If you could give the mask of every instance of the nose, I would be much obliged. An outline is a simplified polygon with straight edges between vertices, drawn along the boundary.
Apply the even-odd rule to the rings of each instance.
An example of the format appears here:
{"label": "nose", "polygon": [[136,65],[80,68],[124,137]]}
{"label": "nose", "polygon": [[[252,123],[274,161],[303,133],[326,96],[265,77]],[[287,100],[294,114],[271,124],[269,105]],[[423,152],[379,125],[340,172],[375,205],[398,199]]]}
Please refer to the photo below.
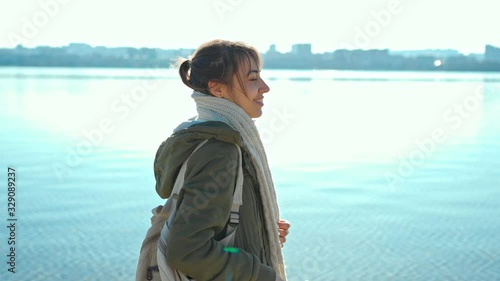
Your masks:
{"label": "nose", "polygon": [[259,88],[259,92],[262,93],[266,93],[270,91],[270,87],[267,84],[263,79],[261,79],[262,83],[260,87]]}

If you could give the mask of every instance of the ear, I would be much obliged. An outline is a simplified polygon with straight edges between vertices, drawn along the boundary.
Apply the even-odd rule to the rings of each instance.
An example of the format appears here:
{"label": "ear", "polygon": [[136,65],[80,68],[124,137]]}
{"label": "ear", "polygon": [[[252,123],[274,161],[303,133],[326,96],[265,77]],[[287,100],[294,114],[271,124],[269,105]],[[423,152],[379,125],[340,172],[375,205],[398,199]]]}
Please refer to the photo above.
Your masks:
{"label": "ear", "polygon": [[225,85],[219,82],[211,81],[209,81],[208,84],[208,89],[211,95],[221,98],[223,97],[225,93],[224,94],[225,89]]}

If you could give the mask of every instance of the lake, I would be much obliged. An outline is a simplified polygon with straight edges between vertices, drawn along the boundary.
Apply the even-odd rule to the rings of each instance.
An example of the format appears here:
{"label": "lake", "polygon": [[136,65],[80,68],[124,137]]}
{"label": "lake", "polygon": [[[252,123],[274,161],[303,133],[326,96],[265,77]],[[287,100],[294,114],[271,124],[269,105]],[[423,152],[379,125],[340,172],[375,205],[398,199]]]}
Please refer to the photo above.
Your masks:
{"label": "lake", "polygon": [[[320,280],[486,280],[500,280],[500,178],[500,73],[384,72],[271,70],[263,69],[262,75],[272,90],[265,95],[264,115],[256,121],[265,144],[278,193],[282,217],[290,221],[292,226],[284,251],[289,281]],[[15,221],[15,232],[2,230],[0,241],[3,260],[0,272],[0,280],[133,280],[139,250],[149,223],[150,209],[163,202],[154,191],[153,160],[157,148],[179,122],[196,115],[190,93],[172,69],[5,68],[0,68],[0,175],[4,186],[1,193],[3,230]],[[8,168],[14,169],[16,178],[15,215],[8,215]],[[15,274],[9,272],[10,239],[15,233]]]}

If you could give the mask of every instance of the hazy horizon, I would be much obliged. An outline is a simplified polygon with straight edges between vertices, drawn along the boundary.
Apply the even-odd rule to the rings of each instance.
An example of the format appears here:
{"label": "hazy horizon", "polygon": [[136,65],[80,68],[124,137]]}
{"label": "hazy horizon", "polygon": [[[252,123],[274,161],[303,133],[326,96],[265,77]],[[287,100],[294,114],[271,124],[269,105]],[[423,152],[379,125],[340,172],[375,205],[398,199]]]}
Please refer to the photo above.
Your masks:
{"label": "hazy horizon", "polygon": [[337,49],[386,49],[395,50],[454,49],[464,54],[484,52],[484,45],[500,46],[500,38],[496,29],[500,24],[500,18],[495,15],[494,0],[483,0],[458,2],[447,0],[436,2],[428,0],[358,0],[347,2],[326,4],[317,0],[294,3],[279,0],[268,2],[261,0],[214,0],[201,2],[148,0],[124,2],[115,0],[102,1],[90,0],[85,2],[69,0],[29,0],[21,2],[9,2],[7,7],[0,9],[1,48],[13,48],[20,44],[26,47],[47,46],[57,47],[80,42],[95,46],[175,49],[182,48],[194,49],[205,41],[215,38],[244,41],[256,46],[262,52],[268,51],[270,44],[275,44],[278,51],[287,53],[294,43],[311,43],[313,53],[321,53]]}
{"label": "hazy horizon", "polygon": [[[114,46],[98,45],[94,45],[84,42],[69,42],[65,45],[50,45],[22,46],[22,47],[30,49],[41,47],[60,48],[69,47],[70,44],[83,44],[88,45],[93,48],[103,47],[112,49],[113,48],[133,48],[137,49],[146,48],[152,49],[171,50],[178,50],[182,49],[187,50],[191,49],[194,50],[199,46],[184,47],[186,46],[168,48],[151,46],[134,46],[120,45]],[[477,52],[467,53],[462,53],[459,49],[455,48],[433,48],[411,49],[398,49],[384,48],[391,52],[414,52],[437,51],[456,51],[463,54],[467,55],[472,54],[479,55],[483,55],[485,50],[484,49]],[[283,53],[291,52],[292,45],[297,44],[311,44],[314,50],[314,44],[307,42],[299,42],[297,43],[293,43],[288,49],[282,50],[277,50],[278,52]],[[338,49],[324,50],[321,52],[311,52],[314,54],[321,54],[338,50],[341,50],[341,48]],[[375,50],[373,49],[367,49],[365,48],[355,49],[343,48],[350,50]],[[261,50],[260,48],[259,51],[263,53],[267,52],[272,44],[270,44],[267,49]],[[0,47],[0,48],[11,49],[15,49],[16,46],[12,47]],[[499,46],[493,45],[495,47],[500,48],[500,44]],[[213,38],[216,39],[224,39],[222,38]],[[487,43],[484,47],[487,45],[492,45]]]}

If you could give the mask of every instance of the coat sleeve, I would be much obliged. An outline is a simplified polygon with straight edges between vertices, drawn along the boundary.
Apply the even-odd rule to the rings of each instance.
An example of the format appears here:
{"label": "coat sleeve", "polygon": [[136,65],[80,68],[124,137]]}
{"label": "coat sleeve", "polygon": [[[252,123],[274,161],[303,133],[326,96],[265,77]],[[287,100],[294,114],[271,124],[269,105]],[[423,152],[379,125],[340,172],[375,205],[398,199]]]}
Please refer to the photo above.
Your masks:
{"label": "coat sleeve", "polygon": [[171,227],[167,243],[167,261],[169,265],[193,278],[198,281],[210,280],[219,281],[231,280],[252,281],[272,281],[276,280],[276,274],[272,268],[261,263],[257,257],[240,249],[229,251],[218,241],[212,237],[223,230],[229,218],[238,167],[238,150],[233,144],[215,140],[210,140],[196,152],[192,156],[188,163],[184,185],[179,195],[178,210]]}

